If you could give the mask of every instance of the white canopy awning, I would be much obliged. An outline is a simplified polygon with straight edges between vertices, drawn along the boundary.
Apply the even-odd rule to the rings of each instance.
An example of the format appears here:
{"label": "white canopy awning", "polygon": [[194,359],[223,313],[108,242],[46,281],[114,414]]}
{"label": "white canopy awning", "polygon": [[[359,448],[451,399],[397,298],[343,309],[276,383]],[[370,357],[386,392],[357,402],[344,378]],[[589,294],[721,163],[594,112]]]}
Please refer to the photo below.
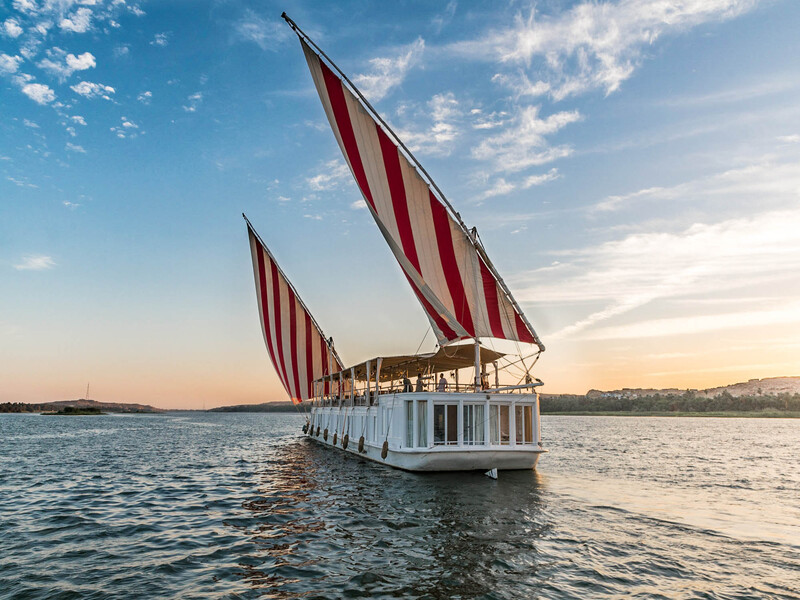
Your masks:
{"label": "white canopy awning", "polygon": [[[411,378],[419,373],[436,373],[471,367],[475,365],[475,348],[473,344],[444,347],[433,353],[414,355],[405,355],[385,357],[381,357],[381,364],[380,381],[390,381],[400,379],[407,373]],[[367,377],[367,362],[370,362],[370,380],[374,381],[377,367],[378,357],[344,369],[340,372],[344,380],[351,378],[351,368],[354,372],[356,380],[366,381]],[[505,354],[481,347],[480,352],[480,364],[490,363],[501,358]],[[328,380],[336,380],[340,377],[338,372],[323,379]]]}

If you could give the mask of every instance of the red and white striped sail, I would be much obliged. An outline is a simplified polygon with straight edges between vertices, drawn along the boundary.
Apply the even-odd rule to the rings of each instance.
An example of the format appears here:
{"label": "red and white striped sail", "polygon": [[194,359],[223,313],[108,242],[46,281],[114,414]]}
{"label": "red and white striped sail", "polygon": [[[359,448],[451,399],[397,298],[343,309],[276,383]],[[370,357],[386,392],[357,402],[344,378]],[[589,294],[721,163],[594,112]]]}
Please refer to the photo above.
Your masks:
{"label": "red and white striped sail", "polygon": [[493,271],[481,255],[465,230],[451,215],[392,138],[340,78],[301,37],[301,43],[317,90],[336,139],[374,219],[407,277],[426,313],[441,345],[467,337],[493,337],[537,344],[543,348],[534,331],[517,310]]}
{"label": "red and white striped sail", "polygon": [[328,344],[325,337],[270,253],[248,222],[249,238],[252,256],[260,320],[265,341],[271,360],[287,392],[295,404],[313,398],[312,381],[342,370],[343,366],[337,354]]}

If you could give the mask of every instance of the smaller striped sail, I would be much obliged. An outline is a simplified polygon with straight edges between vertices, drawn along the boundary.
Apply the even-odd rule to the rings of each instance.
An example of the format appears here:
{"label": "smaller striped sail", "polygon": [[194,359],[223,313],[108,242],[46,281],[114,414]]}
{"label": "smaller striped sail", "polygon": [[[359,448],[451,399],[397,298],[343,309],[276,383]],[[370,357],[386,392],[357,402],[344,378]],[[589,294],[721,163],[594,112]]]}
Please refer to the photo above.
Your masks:
{"label": "smaller striped sail", "polygon": [[266,246],[246,218],[253,264],[260,321],[268,353],[280,379],[288,394],[295,404],[308,400],[314,396],[312,387],[313,381],[343,369],[342,363],[335,351]]}
{"label": "smaller striped sail", "polygon": [[491,337],[536,344],[543,351],[544,346],[490,261],[474,231],[469,231],[449,204],[434,192],[434,183],[420,175],[424,170],[367,102],[349,80],[345,82],[309,45],[310,41],[284,13],[285,18],[298,34],[316,88],[337,142],[372,216],[398,262],[429,319],[440,346],[466,338]]}

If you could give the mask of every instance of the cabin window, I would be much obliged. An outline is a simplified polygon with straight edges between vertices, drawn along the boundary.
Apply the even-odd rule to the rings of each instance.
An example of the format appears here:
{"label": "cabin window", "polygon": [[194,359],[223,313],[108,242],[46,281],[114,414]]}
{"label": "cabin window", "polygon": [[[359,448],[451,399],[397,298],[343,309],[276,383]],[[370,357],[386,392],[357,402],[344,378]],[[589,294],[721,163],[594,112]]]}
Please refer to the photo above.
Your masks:
{"label": "cabin window", "polygon": [[413,432],[414,428],[413,413],[413,401],[406,401],[406,447],[413,447]]}
{"label": "cabin window", "polygon": [[434,405],[434,444],[444,444],[445,440],[445,405]]}
{"label": "cabin window", "polygon": [[417,445],[421,447],[427,447],[428,443],[427,430],[427,401],[419,401],[418,406],[418,438]]}
{"label": "cabin window", "polygon": [[475,405],[465,404],[463,415],[463,437],[464,443],[469,445],[484,444],[485,440],[484,431],[484,425],[485,421],[484,414],[484,405]]}
{"label": "cabin window", "polygon": [[530,444],[534,443],[533,434],[533,407],[530,405],[526,405],[524,408],[525,436],[525,442]]}
{"label": "cabin window", "polygon": [[458,405],[454,404],[446,405],[434,405],[434,444],[439,444],[454,445],[458,444]]}
{"label": "cabin window", "polygon": [[515,416],[516,444],[533,444],[533,410],[531,405],[517,405],[515,408]]}
{"label": "cabin window", "polygon": [[450,445],[458,443],[458,405],[447,405],[447,438],[446,443]]}
{"label": "cabin window", "polygon": [[508,445],[510,441],[509,406],[505,405],[490,405],[490,443],[496,445]]}

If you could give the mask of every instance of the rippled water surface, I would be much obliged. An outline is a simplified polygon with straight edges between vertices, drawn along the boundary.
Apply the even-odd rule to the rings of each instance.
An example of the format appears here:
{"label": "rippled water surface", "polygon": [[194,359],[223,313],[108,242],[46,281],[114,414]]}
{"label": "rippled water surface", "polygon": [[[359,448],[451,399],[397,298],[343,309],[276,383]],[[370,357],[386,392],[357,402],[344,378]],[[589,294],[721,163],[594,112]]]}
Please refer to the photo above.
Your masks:
{"label": "rippled water surface", "polygon": [[538,472],[501,472],[497,482],[478,474],[412,474],[388,468],[318,446],[300,435],[302,419],[296,415],[178,413],[154,416],[52,417],[33,415],[0,415],[0,598],[612,598],[800,598],[800,420],[576,417],[543,417],[544,444],[552,451],[540,461]]}

